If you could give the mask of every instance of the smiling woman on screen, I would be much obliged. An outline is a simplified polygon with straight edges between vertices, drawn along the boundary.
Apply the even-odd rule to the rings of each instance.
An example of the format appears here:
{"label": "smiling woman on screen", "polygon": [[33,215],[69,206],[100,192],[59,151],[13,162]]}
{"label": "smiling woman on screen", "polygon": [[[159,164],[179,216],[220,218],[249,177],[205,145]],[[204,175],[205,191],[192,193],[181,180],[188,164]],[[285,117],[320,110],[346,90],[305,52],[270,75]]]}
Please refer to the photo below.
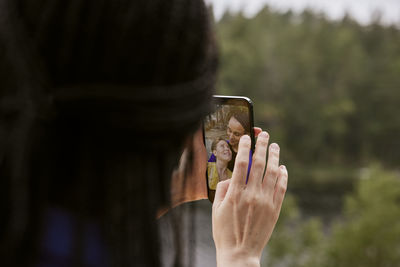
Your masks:
{"label": "smiling woman on screen", "polygon": [[215,155],[216,161],[214,162],[208,162],[207,170],[209,186],[210,189],[215,190],[218,182],[226,180],[232,177],[232,173],[227,167],[232,157],[232,153],[226,140],[220,137],[213,141],[211,148],[212,153]]}

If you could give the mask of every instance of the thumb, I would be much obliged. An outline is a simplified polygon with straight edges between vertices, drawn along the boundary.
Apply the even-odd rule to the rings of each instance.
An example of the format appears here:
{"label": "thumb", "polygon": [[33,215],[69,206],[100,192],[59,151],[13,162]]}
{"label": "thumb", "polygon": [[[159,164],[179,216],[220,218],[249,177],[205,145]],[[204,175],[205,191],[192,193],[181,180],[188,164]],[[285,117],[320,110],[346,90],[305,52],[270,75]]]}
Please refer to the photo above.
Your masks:
{"label": "thumb", "polygon": [[214,200],[213,206],[219,206],[224,199],[226,194],[229,187],[230,181],[232,179],[229,179],[218,183],[217,185],[216,192]]}

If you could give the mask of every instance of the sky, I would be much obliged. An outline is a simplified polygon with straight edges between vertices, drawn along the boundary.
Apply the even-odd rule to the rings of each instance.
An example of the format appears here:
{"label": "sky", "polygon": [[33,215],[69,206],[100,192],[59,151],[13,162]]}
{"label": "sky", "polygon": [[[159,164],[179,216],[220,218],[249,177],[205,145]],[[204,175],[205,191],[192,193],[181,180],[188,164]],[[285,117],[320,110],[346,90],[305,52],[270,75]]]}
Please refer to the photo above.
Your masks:
{"label": "sky", "polygon": [[381,22],[385,24],[393,24],[400,25],[400,0],[204,0],[208,3],[211,3],[214,8],[214,14],[217,20],[220,18],[226,9],[234,11],[243,10],[244,14],[250,17],[255,14],[266,4],[276,10],[286,11],[291,8],[293,11],[300,12],[308,7],[318,11],[323,11],[330,19],[341,19],[346,12],[350,14],[361,24],[368,24],[371,20],[372,14],[378,10],[381,14]]}

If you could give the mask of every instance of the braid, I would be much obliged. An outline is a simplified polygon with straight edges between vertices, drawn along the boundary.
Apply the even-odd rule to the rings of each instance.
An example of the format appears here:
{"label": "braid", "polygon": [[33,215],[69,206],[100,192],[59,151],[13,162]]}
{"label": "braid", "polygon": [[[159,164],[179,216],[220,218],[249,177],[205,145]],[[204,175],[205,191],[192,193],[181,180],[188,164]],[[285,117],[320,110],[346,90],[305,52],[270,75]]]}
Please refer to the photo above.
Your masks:
{"label": "braid", "polygon": [[[4,154],[0,161],[0,177],[2,177],[1,195],[3,196],[0,213],[5,217],[1,226],[0,254],[7,264],[23,264],[30,261],[35,253],[33,245],[39,234],[37,227],[40,223],[40,219],[45,206],[41,197],[41,188],[37,188],[33,185],[34,190],[30,189],[29,169],[22,166],[29,166],[30,139],[34,138],[31,129],[34,122],[36,101],[43,85],[43,74],[40,70],[41,62],[32,50],[21,20],[17,17],[12,15],[16,13],[15,5],[6,1],[0,1],[0,16],[3,20],[0,24],[0,45],[4,48],[4,52],[1,56],[0,78],[6,86],[1,86],[1,100],[0,104],[1,118],[0,122],[2,127],[6,126],[5,133],[1,137],[6,145],[0,148]],[[22,251],[25,257],[20,257]],[[36,220],[33,216],[38,216]]]}
{"label": "braid", "polygon": [[[206,7],[202,1],[188,0],[155,1],[103,0],[0,0],[0,193],[2,197],[0,211],[5,219],[0,222],[1,231],[0,253],[8,266],[34,265],[41,259],[41,238],[46,222],[44,218],[50,208],[59,206],[72,213],[77,224],[74,234],[73,266],[84,265],[84,235],[87,223],[94,220],[100,226],[107,252],[102,258],[113,266],[161,266],[158,226],[154,218],[159,207],[169,205],[171,174],[178,161],[184,142],[199,125],[200,119],[209,111],[217,66],[217,57]],[[181,266],[180,256],[182,252],[178,246],[176,266]],[[179,232],[179,221],[175,230]]]}

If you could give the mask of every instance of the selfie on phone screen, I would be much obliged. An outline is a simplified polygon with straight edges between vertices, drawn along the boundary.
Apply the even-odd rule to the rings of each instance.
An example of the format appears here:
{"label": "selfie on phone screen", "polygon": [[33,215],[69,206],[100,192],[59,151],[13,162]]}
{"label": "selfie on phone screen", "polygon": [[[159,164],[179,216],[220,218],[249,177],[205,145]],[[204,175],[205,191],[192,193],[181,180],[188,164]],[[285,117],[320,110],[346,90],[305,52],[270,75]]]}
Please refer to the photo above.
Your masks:
{"label": "selfie on phone screen", "polygon": [[231,178],[238,149],[239,140],[244,134],[251,136],[253,140],[253,124],[252,105],[249,99],[242,97],[223,97],[215,96],[215,111],[206,117],[204,121],[204,130],[205,144],[207,152],[207,180],[209,192],[209,197],[211,201],[218,182],[226,180]]}

